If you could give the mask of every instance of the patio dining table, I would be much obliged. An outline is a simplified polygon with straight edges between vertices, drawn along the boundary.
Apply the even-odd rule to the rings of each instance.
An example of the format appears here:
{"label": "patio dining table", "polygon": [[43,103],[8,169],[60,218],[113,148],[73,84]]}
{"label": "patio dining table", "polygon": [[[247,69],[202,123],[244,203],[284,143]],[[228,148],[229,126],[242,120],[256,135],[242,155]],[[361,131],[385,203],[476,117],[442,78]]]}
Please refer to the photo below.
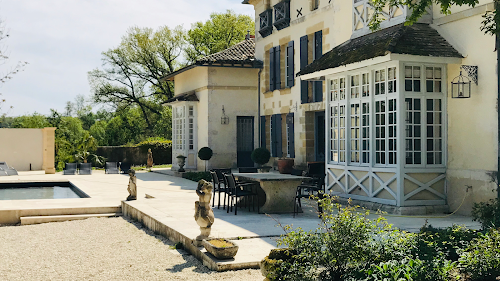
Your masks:
{"label": "patio dining table", "polygon": [[[260,206],[260,213],[292,213],[294,209],[294,205],[297,186],[301,184],[303,180],[308,177],[296,176],[287,174],[269,173],[234,173],[234,175],[238,180],[249,181],[258,181],[262,190],[258,191]],[[263,206],[261,202],[265,202]]]}

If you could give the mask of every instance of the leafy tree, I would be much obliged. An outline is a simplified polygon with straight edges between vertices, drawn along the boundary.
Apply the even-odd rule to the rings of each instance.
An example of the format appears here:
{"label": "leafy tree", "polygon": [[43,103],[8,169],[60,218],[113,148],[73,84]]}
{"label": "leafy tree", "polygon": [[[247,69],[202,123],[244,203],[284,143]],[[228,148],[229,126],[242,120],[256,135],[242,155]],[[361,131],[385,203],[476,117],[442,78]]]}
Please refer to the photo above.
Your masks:
{"label": "leafy tree", "polygon": [[[380,24],[383,20],[382,13],[383,8],[390,6],[399,6],[403,5],[408,6],[409,10],[412,11],[410,16],[408,18],[406,24],[411,24],[416,23],[419,18],[426,13],[426,9],[434,4],[439,5],[441,13],[446,15],[451,14],[451,6],[455,5],[460,6],[467,5],[465,6],[474,7],[480,2],[477,0],[423,0],[418,1],[404,0],[373,0],[372,4],[375,10],[371,19],[369,25],[372,30],[380,29]],[[484,33],[492,35],[499,34],[500,14],[497,7],[494,11],[487,11],[483,17],[484,19],[480,28]],[[496,0],[495,4],[496,8],[498,4]]]}
{"label": "leafy tree", "polygon": [[245,37],[248,31],[254,34],[255,27],[253,19],[248,16],[235,14],[234,11],[228,10],[224,13],[212,13],[209,20],[204,23],[202,22],[196,22],[188,32],[187,40],[190,46],[186,49],[187,58],[191,63],[202,57],[219,52],[228,48],[245,39]]}
{"label": "leafy tree", "polygon": [[94,161],[100,165],[102,165],[104,161],[104,158],[93,153],[97,150],[97,144],[98,146],[96,139],[92,136],[90,135],[88,131],[84,131],[84,133],[78,144],[77,149],[77,153],[75,154],[75,158],[85,163],[91,158],[95,160]]}
{"label": "leafy tree", "polygon": [[45,116],[35,112],[31,115],[21,116],[14,119],[11,125],[12,128],[39,128],[50,127],[51,125],[47,118]]}
{"label": "leafy tree", "polygon": [[110,104],[119,112],[135,106],[139,109],[146,122],[149,132],[153,131],[153,120],[155,115],[161,115],[162,107],[160,103],[173,96],[173,86],[171,82],[166,82],[161,78],[174,71],[180,66],[179,59],[182,53],[185,42],[185,33],[181,26],[171,29],[165,26],[155,32],[149,28],[132,27],[122,39],[120,46],[102,53],[103,70],[96,69],[88,73],[90,85],[93,92],[94,102]]}
{"label": "leafy tree", "polygon": [[[3,41],[9,37],[8,31],[3,21],[0,18],[0,65],[4,65],[9,58],[7,54],[7,48],[3,45]],[[3,73],[0,73],[0,84],[2,84],[11,79],[12,79],[13,75],[17,74],[19,72],[24,70],[24,66],[28,63],[20,61],[15,65],[7,70]],[[0,117],[5,117],[8,112],[2,112],[2,107],[7,100],[0,98]],[[8,107],[11,109],[13,106]],[[0,96],[2,95],[0,92]]]}

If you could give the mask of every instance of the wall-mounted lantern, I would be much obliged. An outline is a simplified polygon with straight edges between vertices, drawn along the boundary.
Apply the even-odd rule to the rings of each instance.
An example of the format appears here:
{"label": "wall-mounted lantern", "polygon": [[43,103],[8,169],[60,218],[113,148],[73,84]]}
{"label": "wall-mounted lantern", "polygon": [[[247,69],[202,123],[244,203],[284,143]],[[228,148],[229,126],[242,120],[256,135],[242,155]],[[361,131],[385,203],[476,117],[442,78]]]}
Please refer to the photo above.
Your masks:
{"label": "wall-mounted lantern", "polygon": [[229,117],[225,114],[225,110],[223,105],[222,107],[222,111],[221,124],[225,125],[229,123]]}
{"label": "wall-mounted lantern", "polygon": [[[477,86],[478,82],[478,66],[470,66],[464,65],[461,66],[460,75],[454,78],[451,83],[452,94],[452,98],[470,98],[471,94],[471,83],[472,85],[471,79]],[[467,74],[467,76],[462,75],[462,71],[465,71]]]}

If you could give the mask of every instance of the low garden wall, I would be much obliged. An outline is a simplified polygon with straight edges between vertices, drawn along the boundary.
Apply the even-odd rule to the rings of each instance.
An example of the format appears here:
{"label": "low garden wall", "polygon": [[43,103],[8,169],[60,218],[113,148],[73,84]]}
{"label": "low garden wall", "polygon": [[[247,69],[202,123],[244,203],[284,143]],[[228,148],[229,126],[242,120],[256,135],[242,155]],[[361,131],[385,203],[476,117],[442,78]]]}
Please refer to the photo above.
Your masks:
{"label": "low garden wall", "polygon": [[171,146],[167,147],[149,146],[132,147],[110,146],[102,146],[97,148],[96,154],[105,157],[107,162],[127,162],[133,165],[146,165],[147,161],[147,154],[148,148],[151,148],[153,156],[153,161],[155,165],[168,164],[172,164],[172,151]]}

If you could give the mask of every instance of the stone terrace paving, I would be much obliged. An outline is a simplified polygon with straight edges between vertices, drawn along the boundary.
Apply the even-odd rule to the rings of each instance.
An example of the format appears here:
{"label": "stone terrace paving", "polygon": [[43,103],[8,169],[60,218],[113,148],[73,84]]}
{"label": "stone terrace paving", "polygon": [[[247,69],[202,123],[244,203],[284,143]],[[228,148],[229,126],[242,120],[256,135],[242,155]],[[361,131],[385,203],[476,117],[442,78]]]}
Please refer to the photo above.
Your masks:
{"label": "stone terrace paving", "polygon": [[[128,175],[106,174],[102,171],[93,171],[93,175],[63,175],[59,173],[52,175],[46,175],[41,172],[20,172],[19,176],[1,177],[0,182],[21,181],[62,181],[69,180],[92,198],[0,201],[0,223],[5,222],[6,217],[23,216],[97,214],[119,212],[121,206],[124,213],[130,215],[155,231],[165,235],[174,242],[185,242],[201,233],[194,219],[194,202],[199,199],[195,192],[198,183],[192,181],[172,176],[169,169],[155,169],[150,173],[143,171],[137,172],[138,200],[121,203],[127,196]],[[268,216],[240,208],[237,216],[222,209],[214,209],[215,219],[211,233],[212,237],[234,239],[240,248],[234,259],[226,261],[219,261],[202,249],[190,245],[185,248],[212,269],[220,271],[247,268],[256,268],[261,260],[276,246],[276,241],[280,235],[284,234],[283,230],[277,226],[279,221],[283,226],[288,224],[308,230],[317,228],[320,222],[313,207],[306,206],[303,213],[298,214],[294,219],[292,214],[275,214]],[[458,224],[471,228],[479,228],[479,224],[468,217],[455,215],[445,218],[440,218],[436,215],[427,217],[428,223],[435,227],[445,227]],[[406,217],[388,216],[388,222],[399,228],[408,231],[417,231],[425,222],[427,218],[419,217],[412,218]]]}

